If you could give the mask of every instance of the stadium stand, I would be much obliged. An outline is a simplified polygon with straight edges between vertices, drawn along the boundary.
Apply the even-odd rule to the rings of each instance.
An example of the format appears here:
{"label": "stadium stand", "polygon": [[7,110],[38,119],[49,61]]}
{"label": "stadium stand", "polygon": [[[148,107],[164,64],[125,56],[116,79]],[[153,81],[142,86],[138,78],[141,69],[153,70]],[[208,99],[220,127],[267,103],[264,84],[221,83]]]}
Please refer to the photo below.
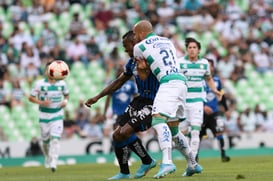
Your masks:
{"label": "stadium stand", "polygon": [[[29,3],[22,2],[26,9],[21,8],[11,1],[11,4],[1,4],[0,9],[0,30],[5,42],[0,42],[0,48],[15,44],[19,41],[34,41],[30,45],[36,53],[38,53],[42,63],[40,72],[54,48],[44,46],[51,43],[51,39],[41,40],[44,26],[43,22],[47,21],[50,27],[58,37],[58,43],[64,51],[73,40],[69,33],[70,26],[74,14],[78,13],[84,30],[78,34],[78,38],[83,42],[87,43],[88,39],[93,36],[100,50],[95,59],[90,60],[87,67],[80,61],[70,62],[70,75],[66,80],[70,90],[70,100],[67,109],[72,115],[80,99],[85,99],[97,93],[114,74],[115,66],[127,60],[120,41],[122,34],[131,28],[131,15],[136,14],[141,18],[145,18],[145,13],[150,3],[154,3],[159,8],[162,1],[129,1],[125,4],[118,0],[114,1],[85,1],[69,2],[69,8],[63,11],[53,8],[46,11],[44,6],[38,0],[34,0]],[[273,37],[263,35],[273,30],[273,5],[271,1],[262,0],[263,4],[258,4],[258,1],[248,0],[230,0],[226,1],[220,0],[207,1],[195,0],[208,8],[211,4],[204,3],[215,3],[220,10],[216,17],[206,14],[202,16],[201,8],[195,11],[189,12],[181,1],[168,0],[167,3],[168,7],[180,7],[182,14],[172,16],[173,21],[167,23],[165,27],[166,31],[170,25],[175,25],[175,29],[169,32],[170,39],[175,34],[179,34],[178,41],[183,42],[184,37],[191,36],[197,38],[202,44],[201,55],[206,56],[212,55],[206,48],[211,45],[217,49],[217,54],[213,54],[213,58],[219,63],[224,55],[236,64],[240,61],[243,66],[245,78],[234,80],[230,78],[224,79],[226,92],[236,99],[236,112],[242,112],[249,106],[252,110],[258,103],[267,112],[273,111],[273,86],[272,82],[273,74],[272,70],[273,54]],[[39,136],[39,129],[37,123],[37,107],[29,103],[25,97],[24,102],[26,106],[10,108],[0,105],[0,125],[10,141],[30,140],[34,136]],[[1,59],[1,65],[9,69],[8,78],[2,78],[5,82],[4,89],[11,92],[11,79],[15,76],[20,77],[21,88],[28,94],[32,83],[43,76],[26,78],[24,70],[20,70],[20,60],[10,59],[6,53]],[[262,57],[268,57],[269,65],[264,73],[258,72],[252,58],[255,53],[259,54],[262,42],[267,44],[267,54]],[[106,7],[105,11],[110,9],[112,16],[108,24],[104,25],[93,19],[99,10],[100,3],[105,3]],[[234,41],[228,39],[234,35],[229,34],[229,38],[223,37],[226,29],[233,30],[237,29],[246,31],[246,34],[240,34],[240,38]],[[20,40],[13,32],[17,27],[22,30],[21,35],[26,39]],[[233,13],[238,13],[239,17],[227,17],[226,11],[233,8]],[[238,45],[241,40],[247,42],[246,51],[240,50]],[[21,19],[15,21],[13,13],[21,13]],[[214,22],[209,25],[197,23],[201,21],[206,22],[210,19]],[[104,98],[94,106],[103,108]],[[112,50],[117,46],[117,57],[114,57]],[[156,18],[159,25],[160,18],[155,9]],[[193,26],[186,29],[184,25],[189,23]],[[22,17],[25,13],[28,17],[27,21]],[[24,49],[19,49],[20,55],[24,53]],[[250,58],[246,58],[242,55],[248,54]],[[15,6],[19,12],[13,11]],[[180,49],[184,49],[182,42]],[[233,21],[235,28],[231,27]],[[234,53],[230,54],[230,48]],[[32,28],[34,33],[30,34]],[[119,14],[115,12],[125,12]],[[114,7],[111,11],[110,7]]]}

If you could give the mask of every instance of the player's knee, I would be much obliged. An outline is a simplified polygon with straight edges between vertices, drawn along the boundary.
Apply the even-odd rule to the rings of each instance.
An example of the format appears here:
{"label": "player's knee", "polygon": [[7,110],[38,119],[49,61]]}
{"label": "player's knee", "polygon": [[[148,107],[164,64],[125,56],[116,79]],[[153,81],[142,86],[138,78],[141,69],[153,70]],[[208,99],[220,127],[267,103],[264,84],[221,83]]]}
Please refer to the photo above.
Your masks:
{"label": "player's knee", "polygon": [[126,129],[123,129],[123,127],[120,131],[120,136],[123,140],[126,139],[127,139],[132,135],[131,132]]}
{"label": "player's knee", "polygon": [[120,138],[119,133],[120,132],[115,131],[112,136],[113,141],[117,141],[120,140],[119,136]]}
{"label": "player's knee", "polygon": [[118,142],[125,140],[127,138],[125,134],[125,132],[124,134],[122,130],[120,130],[115,132],[114,132],[112,137],[113,139],[113,141]]}

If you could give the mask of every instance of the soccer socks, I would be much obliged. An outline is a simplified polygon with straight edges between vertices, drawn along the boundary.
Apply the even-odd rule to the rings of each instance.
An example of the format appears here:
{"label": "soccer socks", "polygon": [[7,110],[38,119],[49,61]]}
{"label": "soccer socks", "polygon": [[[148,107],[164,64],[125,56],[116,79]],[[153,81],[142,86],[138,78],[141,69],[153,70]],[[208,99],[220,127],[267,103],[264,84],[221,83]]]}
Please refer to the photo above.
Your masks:
{"label": "soccer socks", "polygon": [[138,137],[135,142],[128,144],[128,147],[139,156],[142,161],[143,164],[150,164],[152,162],[152,158],[150,156],[147,152],[143,145],[142,144],[141,140]]}
{"label": "soccer socks", "polygon": [[149,164],[152,162],[152,158],[150,156],[147,152],[142,144],[141,140],[134,134],[129,138],[128,139],[121,142],[113,142],[115,152],[117,159],[119,163],[120,169],[120,173],[125,174],[130,174],[128,162],[130,155],[131,150],[135,152],[140,158],[141,159],[143,164]]}
{"label": "soccer socks", "polygon": [[194,157],[196,157],[198,153],[200,141],[199,135],[200,131],[198,130],[191,130],[191,135],[190,144]]}
{"label": "soccer socks", "polygon": [[59,153],[60,147],[59,139],[58,138],[54,138],[50,140],[49,147],[49,157],[51,158],[51,162],[50,166],[52,169],[56,169],[58,160]]}
{"label": "soccer socks", "polygon": [[225,157],[226,156],[224,146],[224,140],[223,135],[219,135],[218,137],[217,135],[217,140],[218,140],[220,145],[221,157]]}
{"label": "soccer socks", "polygon": [[178,129],[178,127],[170,127],[173,137],[172,137],[178,150],[183,154],[187,161],[188,166],[192,168],[197,164],[197,161],[196,163],[195,158],[189,146],[188,142],[186,138]]}
{"label": "soccer socks", "polygon": [[42,146],[44,155],[46,156],[44,157],[48,157],[49,148],[49,144],[44,142],[43,142]]}
{"label": "soccer socks", "polygon": [[131,173],[130,172],[129,169],[128,160],[130,155],[130,151],[128,147],[126,146],[122,147],[114,147],[115,154],[117,158],[119,165],[120,169],[120,173],[127,174]]}
{"label": "soccer socks", "polygon": [[[162,162],[164,164],[172,164],[172,143],[171,132],[167,124],[160,122],[162,123],[154,124],[153,127],[157,133],[158,142],[160,147],[162,151],[162,157],[163,155]],[[154,123],[154,119],[153,117],[153,121]],[[157,118],[155,119],[159,119],[161,118]]]}
{"label": "soccer socks", "polygon": [[131,150],[129,149],[128,145],[133,143],[138,139],[136,135],[134,134],[126,140],[119,142],[117,142],[113,141],[114,150],[118,161],[119,162],[120,172],[124,174],[128,174],[130,173],[129,168],[128,162],[130,155]]}
{"label": "soccer socks", "polygon": [[49,168],[50,166],[51,158],[49,156],[49,146],[48,141],[44,141],[42,145],[43,155],[44,153],[45,159],[45,163],[44,164],[45,168]]}

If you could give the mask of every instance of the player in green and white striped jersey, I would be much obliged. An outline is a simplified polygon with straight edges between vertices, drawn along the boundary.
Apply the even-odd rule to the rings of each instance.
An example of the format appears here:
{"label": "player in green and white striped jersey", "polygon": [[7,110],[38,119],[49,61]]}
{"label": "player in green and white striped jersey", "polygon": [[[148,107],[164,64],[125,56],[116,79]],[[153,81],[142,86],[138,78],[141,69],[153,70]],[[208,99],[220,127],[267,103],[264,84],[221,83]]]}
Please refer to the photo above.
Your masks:
{"label": "player in green and white striped jersey", "polygon": [[152,114],[152,126],[156,131],[159,144],[162,151],[162,163],[158,172],[154,177],[158,179],[167,175],[175,171],[176,167],[173,163],[171,154],[172,148],[172,140],[174,141],[177,147],[183,154],[186,158],[187,162],[187,167],[184,176],[191,176],[196,173],[201,173],[202,167],[196,162],[194,157],[185,137],[178,128],[179,123],[184,117],[184,111],[187,89],[185,76],[179,72],[179,65],[177,62],[176,50],[172,42],[168,38],[159,36],[153,33],[153,29],[151,23],[145,20],[141,20],[135,25],[133,30],[135,35],[135,38],[138,43],[134,47],[134,57],[137,64],[138,73],[140,78],[144,79],[152,72],[157,78],[160,84],[159,88],[154,100]]}
{"label": "player in green and white striped jersey", "polygon": [[[59,140],[61,137],[63,130],[63,125],[64,113],[63,109],[66,105],[68,101],[69,95],[68,89],[64,80],[57,81],[53,79],[48,75],[46,70],[46,76],[44,79],[36,81],[34,88],[32,88],[31,93],[29,97],[29,101],[35,103],[39,105],[39,123],[41,130],[41,135],[43,142],[43,149],[45,157],[45,168],[51,168],[52,172],[56,171],[60,145]],[[47,70],[47,68],[51,62],[49,62],[46,66]]]}
{"label": "player in green and white striped jersey", "polygon": [[187,54],[183,57],[179,58],[178,61],[180,65],[180,71],[186,76],[187,80],[187,87],[188,85],[187,91],[186,106],[185,110],[186,120],[180,123],[180,128],[184,133],[190,131],[190,145],[196,157],[198,152],[200,140],[199,136],[201,128],[203,121],[203,111],[204,103],[206,95],[205,86],[205,80],[211,89],[217,96],[221,100],[222,94],[215,86],[214,81],[212,78],[209,65],[207,59],[202,58],[198,55],[201,48],[201,44],[193,38],[186,38],[185,43]]}

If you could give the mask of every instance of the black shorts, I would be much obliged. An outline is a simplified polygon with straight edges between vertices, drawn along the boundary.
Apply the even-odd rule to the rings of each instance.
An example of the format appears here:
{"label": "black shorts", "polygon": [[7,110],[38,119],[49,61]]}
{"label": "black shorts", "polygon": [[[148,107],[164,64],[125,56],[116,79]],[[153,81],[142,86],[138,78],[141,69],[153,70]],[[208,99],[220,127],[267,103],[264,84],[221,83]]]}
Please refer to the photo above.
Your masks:
{"label": "black shorts", "polygon": [[214,113],[209,115],[208,114],[204,114],[204,119],[201,129],[200,133],[200,137],[204,136],[205,134],[206,136],[206,130],[209,129],[211,130],[214,136],[216,136],[217,131],[216,127],[217,129],[217,119],[218,113]]}
{"label": "black shorts", "polygon": [[117,123],[121,126],[123,126],[127,123],[136,131],[134,132],[144,131],[148,130],[151,126],[152,120],[152,110],[153,100],[145,98],[139,96],[133,99],[133,100],[127,108],[125,112],[122,116],[119,117],[119,122]]}

